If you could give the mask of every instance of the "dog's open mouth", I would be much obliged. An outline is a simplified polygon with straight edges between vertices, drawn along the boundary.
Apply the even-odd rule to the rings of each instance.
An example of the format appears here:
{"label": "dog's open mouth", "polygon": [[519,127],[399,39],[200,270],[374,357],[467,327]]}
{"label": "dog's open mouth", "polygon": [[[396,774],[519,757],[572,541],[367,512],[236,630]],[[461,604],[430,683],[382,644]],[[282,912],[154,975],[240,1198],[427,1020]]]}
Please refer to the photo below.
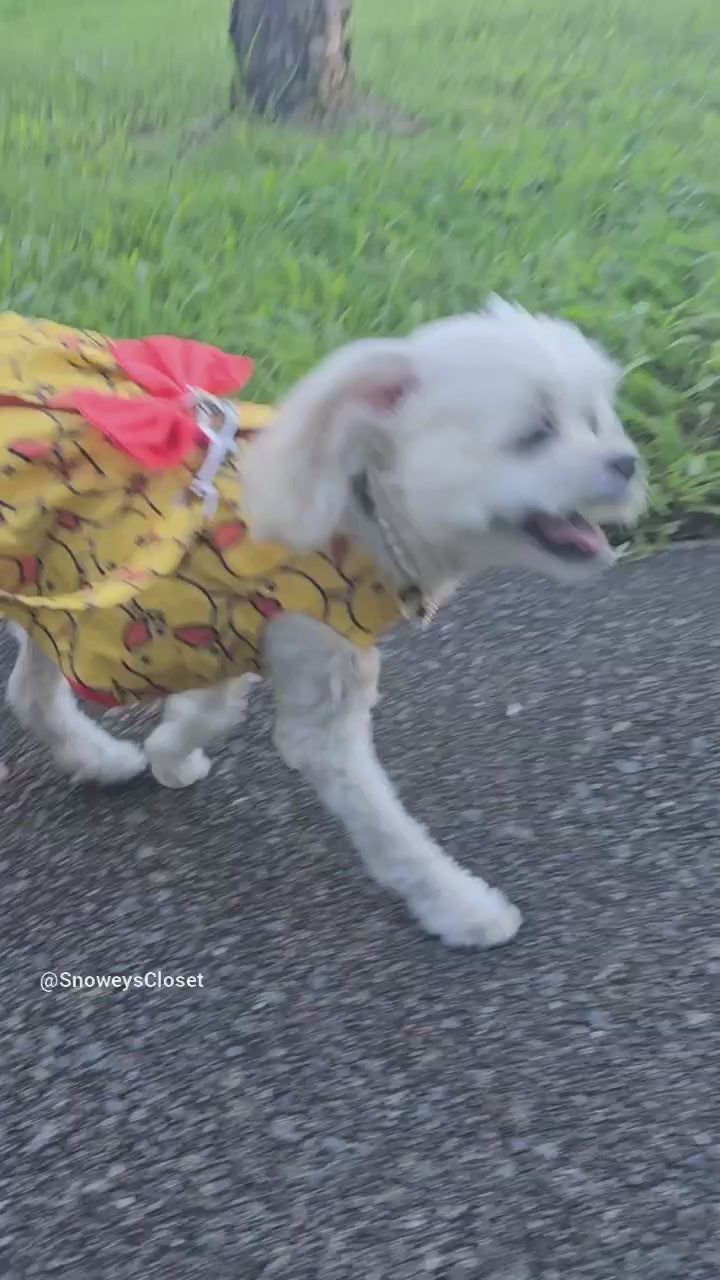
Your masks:
{"label": "dog's open mouth", "polygon": [[608,548],[608,540],[600,527],[591,523],[578,513],[572,513],[566,517],[536,513],[528,517],[521,526],[524,533],[530,537],[541,549],[554,555],[569,560],[585,560],[594,558]]}

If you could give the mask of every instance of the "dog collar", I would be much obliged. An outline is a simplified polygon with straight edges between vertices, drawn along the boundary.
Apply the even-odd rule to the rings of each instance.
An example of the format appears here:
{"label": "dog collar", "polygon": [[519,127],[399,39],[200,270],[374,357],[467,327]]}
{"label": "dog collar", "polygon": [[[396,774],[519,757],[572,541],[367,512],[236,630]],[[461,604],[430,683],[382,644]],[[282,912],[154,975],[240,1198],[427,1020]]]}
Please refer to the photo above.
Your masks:
{"label": "dog collar", "polygon": [[418,620],[427,625],[432,621],[441,603],[436,597],[426,597],[418,582],[419,576],[410,562],[409,557],[394,533],[389,522],[381,513],[372,490],[370,478],[366,470],[352,479],[352,490],[363,514],[375,524],[380,534],[386,552],[400,578],[408,584],[398,590],[397,596],[403,615],[408,619]]}

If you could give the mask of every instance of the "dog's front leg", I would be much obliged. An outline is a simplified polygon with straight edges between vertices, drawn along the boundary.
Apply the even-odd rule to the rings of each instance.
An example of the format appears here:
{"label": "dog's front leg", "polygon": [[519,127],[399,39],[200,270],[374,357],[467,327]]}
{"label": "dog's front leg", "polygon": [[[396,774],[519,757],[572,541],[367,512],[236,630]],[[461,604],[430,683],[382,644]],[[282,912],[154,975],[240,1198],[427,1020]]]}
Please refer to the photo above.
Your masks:
{"label": "dog's front leg", "polygon": [[312,783],[325,806],[344,824],[372,877],[404,898],[410,911],[427,931],[454,946],[494,946],[511,940],[521,923],[520,912],[498,891],[463,869],[431,840],[425,829],[407,814],[376,756],[372,742],[371,713],[377,694],[378,658],[376,652],[362,652],[328,628],[306,618],[287,616],[275,620],[268,629],[265,656],[276,699],[275,741],[285,761]]}

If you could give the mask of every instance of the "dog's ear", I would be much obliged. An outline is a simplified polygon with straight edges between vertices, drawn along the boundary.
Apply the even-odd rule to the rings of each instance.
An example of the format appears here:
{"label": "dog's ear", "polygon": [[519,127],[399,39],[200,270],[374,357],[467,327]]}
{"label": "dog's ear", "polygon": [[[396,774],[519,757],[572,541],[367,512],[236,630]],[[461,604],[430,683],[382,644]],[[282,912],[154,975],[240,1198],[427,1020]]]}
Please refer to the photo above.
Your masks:
{"label": "dog's ear", "polygon": [[350,481],[371,460],[386,453],[394,418],[418,382],[410,343],[400,340],[370,340],[353,343],[333,354],[293,388],[280,406],[276,418],[246,450],[243,462],[243,508],[255,539],[277,541],[299,552],[323,547],[337,529],[348,501]]}

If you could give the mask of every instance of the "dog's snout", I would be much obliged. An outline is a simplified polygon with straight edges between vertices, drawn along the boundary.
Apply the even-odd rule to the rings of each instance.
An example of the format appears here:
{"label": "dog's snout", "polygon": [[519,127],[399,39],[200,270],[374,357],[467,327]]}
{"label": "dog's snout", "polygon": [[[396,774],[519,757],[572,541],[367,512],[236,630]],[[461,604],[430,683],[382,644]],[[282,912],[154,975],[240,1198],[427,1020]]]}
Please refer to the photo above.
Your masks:
{"label": "dog's snout", "polygon": [[620,475],[626,480],[630,480],[635,473],[637,466],[637,459],[635,455],[629,453],[612,457],[607,464],[610,470]]}

